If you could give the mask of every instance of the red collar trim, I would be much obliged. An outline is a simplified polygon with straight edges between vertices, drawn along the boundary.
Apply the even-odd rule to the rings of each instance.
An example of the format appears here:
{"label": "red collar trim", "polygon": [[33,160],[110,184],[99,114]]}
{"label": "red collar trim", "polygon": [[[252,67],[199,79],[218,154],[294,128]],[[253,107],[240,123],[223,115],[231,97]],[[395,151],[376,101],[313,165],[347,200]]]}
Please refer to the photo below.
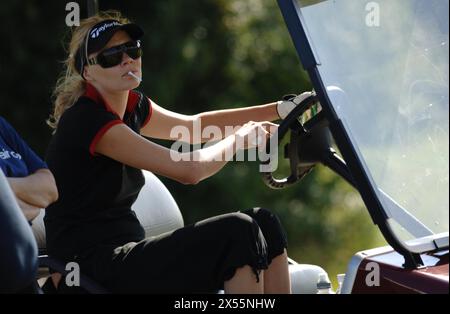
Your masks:
{"label": "red collar trim", "polygon": [[139,101],[139,95],[137,92],[130,90],[129,93],[128,98],[126,111],[129,112],[133,112],[135,108]]}
{"label": "red collar trim", "polygon": [[[92,84],[87,83],[86,86],[86,90],[84,96],[89,98],[95,102],[104,105],[107,110],[108,111],[114,114],[119,117],[119,116],[104,99],[102,96]],[[139,95],[134,91],[130,90],[128,96],[126,112],[132,112],[135,108],[139,100]]]}

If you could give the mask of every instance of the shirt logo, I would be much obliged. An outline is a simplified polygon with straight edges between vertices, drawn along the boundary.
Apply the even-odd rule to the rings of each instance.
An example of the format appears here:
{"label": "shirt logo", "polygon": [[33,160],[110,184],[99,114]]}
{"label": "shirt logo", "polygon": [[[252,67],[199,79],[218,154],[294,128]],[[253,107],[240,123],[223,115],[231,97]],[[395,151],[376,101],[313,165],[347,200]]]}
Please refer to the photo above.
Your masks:
{"label": "shirt logo", "polygon": [[115,26],[119,26],[123,25],[116,21],[112,21],[114,22],[106,23],[100,27],[96,28],[93,29],[90,34],[91,38],[94,39],[100,36],[100,34],[109,28]]}
{"label": "shirt logo", "polygon": [[19,160],[23,159],[22,158],[20,154],[13,151],[8,151],[4,149],[3,148],[0,152],[0,159],[5,160],[7,159],[14,158]]}

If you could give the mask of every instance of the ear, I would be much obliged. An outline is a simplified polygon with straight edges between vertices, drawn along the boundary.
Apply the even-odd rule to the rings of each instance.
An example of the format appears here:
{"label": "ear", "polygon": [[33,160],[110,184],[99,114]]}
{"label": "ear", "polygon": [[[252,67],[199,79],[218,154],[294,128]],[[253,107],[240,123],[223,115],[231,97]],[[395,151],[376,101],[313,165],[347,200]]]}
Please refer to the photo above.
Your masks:
{"label": "ear", "polygon": [[94,79],[90,74],[90,67],[88,66],[84,66],[83,71],[83,75],[86,81],[91,82],[95,81],[94,80]]}

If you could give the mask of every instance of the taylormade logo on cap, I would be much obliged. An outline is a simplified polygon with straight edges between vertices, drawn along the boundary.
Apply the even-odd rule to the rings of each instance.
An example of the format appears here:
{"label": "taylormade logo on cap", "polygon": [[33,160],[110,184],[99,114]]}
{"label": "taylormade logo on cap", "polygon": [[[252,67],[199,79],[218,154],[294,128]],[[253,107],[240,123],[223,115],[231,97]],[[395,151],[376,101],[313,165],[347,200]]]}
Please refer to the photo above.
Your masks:
{"label": "taylormade logo on cap", "polygon": [[101,26],[102,27],[94,28],[91,32],[90,37],[94,39],[95,38],[99,37],[101,32],[105,31],[106,30],[111,27],[116,26],[121,26],[122,24],[116,21],[112,21],[114,22],[107,23]]}

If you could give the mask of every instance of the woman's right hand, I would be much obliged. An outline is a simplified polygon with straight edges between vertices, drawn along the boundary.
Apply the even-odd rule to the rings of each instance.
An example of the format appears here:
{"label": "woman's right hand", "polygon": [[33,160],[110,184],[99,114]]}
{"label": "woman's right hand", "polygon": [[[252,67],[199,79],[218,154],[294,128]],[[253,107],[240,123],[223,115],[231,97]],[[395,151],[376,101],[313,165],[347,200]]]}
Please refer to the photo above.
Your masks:
{"label": "woman's right hand", "polygon": [[239,149],[250,149],[258,147],[260,149],[264,148],[266,144],[268,138],[276,132],[278,125],[270,122],[258,122],[250,121],[244,125],[235,133],[236,139],[236,147]]}

